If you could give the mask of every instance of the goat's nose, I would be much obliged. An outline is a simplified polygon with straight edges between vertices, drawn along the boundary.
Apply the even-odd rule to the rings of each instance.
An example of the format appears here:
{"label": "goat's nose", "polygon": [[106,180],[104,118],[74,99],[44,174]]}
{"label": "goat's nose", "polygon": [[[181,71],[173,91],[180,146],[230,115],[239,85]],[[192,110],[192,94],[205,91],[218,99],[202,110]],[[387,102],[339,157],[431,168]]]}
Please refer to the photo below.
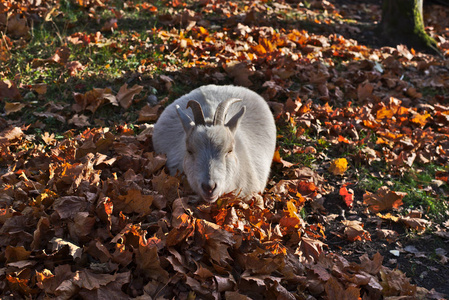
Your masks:
{"label": "goat's nose", "polygon": [[211,181],[207,183],[202,183],[201,186],[203,190],[206,194],[211,195],[215,189],[216,187],[216,183],[212,181]]}

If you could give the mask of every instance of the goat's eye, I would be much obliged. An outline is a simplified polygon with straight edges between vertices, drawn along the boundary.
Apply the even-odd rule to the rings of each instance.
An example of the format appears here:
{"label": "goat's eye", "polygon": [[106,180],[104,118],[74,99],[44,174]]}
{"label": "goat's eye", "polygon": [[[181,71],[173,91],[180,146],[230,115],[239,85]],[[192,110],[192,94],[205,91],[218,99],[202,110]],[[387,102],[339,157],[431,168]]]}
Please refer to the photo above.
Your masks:
{"label": "goat's eye", "polygon": [[187,152],[189,155],[193,155],[193,152],[191,150],[187,150]]}
{"label": "goat's eye", "polygon": [[231,150],[230,148],[227,152],[227,154],[231,154],[233,151],[232,147]]}

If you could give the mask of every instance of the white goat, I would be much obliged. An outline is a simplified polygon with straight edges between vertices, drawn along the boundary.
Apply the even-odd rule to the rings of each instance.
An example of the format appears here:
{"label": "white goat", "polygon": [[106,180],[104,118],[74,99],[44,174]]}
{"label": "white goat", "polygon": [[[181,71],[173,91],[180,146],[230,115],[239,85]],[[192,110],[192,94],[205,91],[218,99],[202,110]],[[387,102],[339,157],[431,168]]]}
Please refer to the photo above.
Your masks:
{"label": "white goat", "polygon": [[166,154],[168,160],[166,164],[172,175],[176,174],[177,170],[185,173],[192,189],[206,201],[213,202],[221,195],[232,191],[245,197],[250,195],[254,192],[262,192],[266,185],[275,148],[276,138],[276,129],[273,116],[265,100],[253,91],[242,87],[207,85],[196,89],[176,100],[166,108],[155,125],[153,135],[153,144],[156,152]]}

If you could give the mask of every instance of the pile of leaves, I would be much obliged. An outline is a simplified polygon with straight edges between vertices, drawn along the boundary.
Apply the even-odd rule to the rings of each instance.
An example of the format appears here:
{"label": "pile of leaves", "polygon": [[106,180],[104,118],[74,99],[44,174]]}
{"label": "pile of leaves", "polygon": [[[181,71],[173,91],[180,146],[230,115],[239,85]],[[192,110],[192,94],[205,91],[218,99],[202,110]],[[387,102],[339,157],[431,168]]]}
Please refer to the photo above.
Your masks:
{"label": "pile of leaves", "polygon": [[[4,298],[68,298],[217,299],[316,299],[442,298],[438,293],[415,285],[400,269],[387,267],[383,256],[372,249],[388,244],[398,252],[422,256],[419,250],[401,246],[408,233],[421,234],[429,231],[447,243],[433,253],[440,263],[434,271],[447,270],[448,209],[449,103],[449,74],[447,60],[400,46],[388,47],[361,43],[371,39],[361,20],[380,19],[379,5],[292,1],[164,1],[156,2],[73,1],[43,0],[32,4],[11,0],[0,3],[0,29],[5,33],[0,41],[0,107],[4,113],[0,118],[0,289]],[[165,157],[152,152],[152,124],[168,101],[204,83],[244,85],[257,91],[269,102],[277,122],[279,134],[272,175],[265,193],[245,202],[234,195],[225,195],[211,205],[194,196],[182,176],[171,177],[164,168]],[[427,166],[438,168],[431,180],[418,187],[433,202],[404,208],[408,195],[396,189],[393,179],[425,172]],[[436,39],[442,55],[449,58],[449,9],[440,6],[426,14],[430,34]],[[43,31],[64,22],[66,30],[45,48],[33,34],[33,26]],[[69,8],[78,12],[78,19],[92,26],[93,30],[80,29],[67,16]],[[369,191],[362,183],[368,178],[379,178],[385,183]],[[129,21],[135,15],[156,26],[137,31],[143,20]],[[353,252],[351,245],[364,247],[374,243],[370,251]],[[24,58],[13,54],[26,48]],[[28,44],[38,47],[39,51],[28,49]]]}
{"label": "pile of leaves", "polygon": [[[368,299],[377,299],[381,296],[425,295],[426,291],[413,286],[401,271],[382,267],[382,256],[377,254],[370,258],[366,255],[360,256],[360,263],[349,262],[342,256],[324,252],[323,224],[307,224],[299,214],[306,201],[313,201],[323,189],[323,179],[309,168],[295,168],[296,179],[282,180],[263,195],[256,197],[249,203],[227,194],[213,205],[200,203],[195,196],[190,196],[182,178],[168,176],[164,170],[165,158],[150,151],[151,126],[136,136],[129,128],[118,128],[114,134],[105,129],[91,129],[57,142],[53,136],[44,135],[39,146],[27,137],[19,127],[5,129],[0,133],[2,165],[10,165],[10,170],[1,176],[2,183],[1,200],[6,207],[1,210],[2,280],[3,295],[37,297],[43,294],[67,299],[76,295],[91,299],[111,297],[119,298],[136,297],[140,299],[169,298],[189,299],[193,297],[217,299],[222,295],[227,299],[265,296],[269,298],[281,297],[306,299],[308,295],[355,299],[362,296]],[[359,221],[348,221],[344,234],[353,240],[370,238]]]}

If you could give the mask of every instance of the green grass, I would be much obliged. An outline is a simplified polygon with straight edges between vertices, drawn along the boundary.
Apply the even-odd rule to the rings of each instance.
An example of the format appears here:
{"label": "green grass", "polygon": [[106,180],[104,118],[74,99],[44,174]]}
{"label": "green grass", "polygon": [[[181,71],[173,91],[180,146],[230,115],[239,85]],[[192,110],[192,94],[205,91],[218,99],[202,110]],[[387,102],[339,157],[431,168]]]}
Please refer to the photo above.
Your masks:
{"label": "green grass", "polygon": [[[372,192],[376,192],[379,187],[387,185],[391,190],[408,193],[403,199],[404,204],[403,207],[407,209],[412,209],[423,208],[423,212],[427,213],[430,218],[438,222],[444,222],[449,216],[449,204],[447,199],[444,194],[449,194],[449,187],[446,183],[437,188],[432,180],[435,178],[435,172],[444,170],[444,167],[431,164],[423,166],[414,166],[403,174],[403,176],[392,176],[385,172],[389,167],[384,163],[375,163],[372,169],[364,169],[360,170],[359,183],[359,188]],[[373,176],[376,171],[384,173],[385,177],[381,178]],[[441,189],[442,193],[437,193],[438,189]]]}

